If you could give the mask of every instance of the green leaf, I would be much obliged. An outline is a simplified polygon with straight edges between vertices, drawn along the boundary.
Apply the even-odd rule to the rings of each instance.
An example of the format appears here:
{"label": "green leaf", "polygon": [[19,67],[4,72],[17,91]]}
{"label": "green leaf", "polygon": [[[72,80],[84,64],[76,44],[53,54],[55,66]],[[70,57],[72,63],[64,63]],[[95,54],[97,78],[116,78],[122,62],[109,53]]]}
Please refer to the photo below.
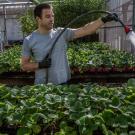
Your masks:
{"label": "green leaf", "polygon": [[32,128],[33,132],[37,134],[39,134],[41,130],[41,127],[38,125],[33,125]]}
{"label": "green leaf", "polygon": [[128,135],[128,133],[120,133],[120,135]]}
{"label": "green leaf", "polygon": [[115,106],[119,106],[120,102],[120,101],[119,97],[114,96],[112,99],[112,105]]}
{"label": "green leaf", "polygon": [[5,107],[6,104],[4,102],[0,102],[0,108]]}
{"label": "green leaf", "polygon": [[22,120],[22,115],[24,115],[18,112],[16,112],[13,114],[13,118],[15,122],[20,124],[21,118]]}
{"label": "green leaf", "polygon": [[81,101],[77,101],[73,104],[74,105],[70,107],[70,111],[73,112],[78,112],[78,113],[84,109],[83,105]]}
{"label": "green leaf", "polygon": [[80,128],[79,126],[79,131],[81,135],[93,135],[93,130],[90,128],[86,126],[81,126]]}
{"label": "green leaf", "polygon": [[[79,125],[80,129],[81,127],[81,130],[84,130],[85,127],[86,128],[87,126],[87,130],[88,130],[92,131],[97,130],[98,126],[96,124],[94,120],[94,117],[90,115],[86,115],[80,118],[80,119],[76,121],[76,124]],[[83,126],[84,128],[82,129],[82,128]]]}
{"label": "green leaf", "polygon": [[105,109],[102,113],[102,116],[104,120],[107,125],[112,125],[114,117],[115,117],[115,115],[113,111],[109,109]]}
{"label": "green leaf", "polygon": [[7,120],[9,124],[13,124],[14,120],[13,122],[13,115],[10,115],[6,117]]}
{"label": "green leaf", "polygon": [[129,135],[135,135],[135,131],[131,131],[130,130]]}
{"label": "green leaf", "polygon": [[58,119],[58,115],[56,114],[48,114],[48,116],[47,114],[48,118],[53,119]]}
{"label": "green leaf", "polygon": [[127,86],[130,87],[135,87],[135,78],[130,78],[127,83]]}
{"label": "green leaf", "polygon": [[8,113],[11,109],[12,110],[16,107],[14,106],[13,106],[11,102],[7,101],[6,102],[6,106],[5,107]]}
{"label": "green leaf", "polygon": [[118,125],[122,128],[128,128],[128,120],[126,116],[122,114],[118,115],[115,119],[115,123],[120,124]]}
{"label": "green leaf", "polygon": [[135,102],[135,93],[133,93],[133,94],[126,97],[126,99],[130,101],[131,102]]}
{"label": "green leaf", "polygon": [[66,121],[62,121],[60,124],[60,128],[63,129],[67,126],[67,122]]}
{"label": "green leaf", "polygon": [[69,114],[69,119],[72,120],[76,120],[83,116],[83,114],[75,112]]}
{"label": "green leaf", "polygon": [[62,129],[61,128],[60,132],[56,132],[55,135],[66,135],[65,131]]}
{"label": "green leaf", "polygon": [[99,126],[105,123],[105,122],[101,116],[100,115],[96,115],[94,118],[95,124]]}
{"label": "green leaf", "polygon": [[2,96],[1,99],[7,99],[12,95],[10,93],[6,93],[6,95]]}
{"label": "green leaf", "polygon": [[31,120],[32,118],[36,123],[38,119],[41,118],[46,121],[47,119],[47,118],[44,114],[40,113],[35,113],[31,116]]}
{"label": "green leaf", "polygon": [[31,134],[31,130],[29,128],[23,127],[21,129],[20,127],[17,131],[17,135],[30,135]]}
{"label": "green leaf", "polygon": [[101,127],[102,127],[102,131],[104,134],[105,135],[109,135],[108,129],[107,129],[106,125],[102,124]]}
{"label": "green leaf", "polygon": [[[58,97],[54,94],[46,94],[45,97],[47,103],[51,105],[55,104],[56,102],[57,99],[58,101]],[[56,97],[57,97],[57,98],[56,99]],[[60,98],[59,99],[60,101]]]}

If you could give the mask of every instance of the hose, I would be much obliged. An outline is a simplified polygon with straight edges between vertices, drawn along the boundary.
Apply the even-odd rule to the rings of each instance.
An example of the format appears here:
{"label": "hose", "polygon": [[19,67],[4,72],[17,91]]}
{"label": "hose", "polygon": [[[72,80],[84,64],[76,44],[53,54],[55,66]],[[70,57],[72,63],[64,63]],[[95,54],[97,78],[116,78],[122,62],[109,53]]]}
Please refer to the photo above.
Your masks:
{"label": "hose", "polygon": [[[64,28],[59,34],[54,41],[52,45],[52,49],[51,47],[49,54],[48,52],[47,56],[44,57],[44,59],[52,58],[51,57],[51,56],[53,49],[54,48],[56,43],[61,36],[69,26],[81,18],[89,14],[102,13],[109,14],[107,15],[112,15],[112,13],[108,11],[98,10],[92,10],[94,11],[89,11],[80,15],[81,16],[78,16],[68,23]],[[118,17],[118,21],[122,26],[123,27],[124,27],[126,33],[129,32],[129,28],[126,26],[125,25]],[[48,70],[49,70],[47,67],[46,72],[46,85],[48,82],[49,75]]]}

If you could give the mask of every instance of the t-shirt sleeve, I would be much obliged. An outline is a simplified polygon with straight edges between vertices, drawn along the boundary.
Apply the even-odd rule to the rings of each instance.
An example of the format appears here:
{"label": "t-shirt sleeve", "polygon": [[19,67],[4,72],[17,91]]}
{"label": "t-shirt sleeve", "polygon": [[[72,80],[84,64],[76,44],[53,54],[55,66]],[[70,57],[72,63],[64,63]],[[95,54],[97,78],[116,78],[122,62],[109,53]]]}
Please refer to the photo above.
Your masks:
{"label": "t-shirt sleeve", "polygon": [[31,49],[29,48],[29,44],[28,39],[25,38],[23,42],[22,49],[22,56],[30,57],[31,55]]}
{"label": "t-shirt sleeve", "polygon": [[74,31],[75,29],[68,28],[64,31],[63,36],[64,37],[66,41],[70,41],[74,39]]}

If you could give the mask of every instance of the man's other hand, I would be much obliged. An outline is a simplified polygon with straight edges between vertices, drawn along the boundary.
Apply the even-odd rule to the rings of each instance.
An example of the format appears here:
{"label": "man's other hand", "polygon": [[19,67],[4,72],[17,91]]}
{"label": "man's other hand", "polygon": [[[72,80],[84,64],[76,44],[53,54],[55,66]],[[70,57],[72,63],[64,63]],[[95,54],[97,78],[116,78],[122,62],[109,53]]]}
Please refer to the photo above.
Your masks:
{"label": "man's other hand", "polygon": [[45,59],[40,62],[39,63],[39,69],[45,68],[49,68],[51,65],[51,58],[47,58]]}

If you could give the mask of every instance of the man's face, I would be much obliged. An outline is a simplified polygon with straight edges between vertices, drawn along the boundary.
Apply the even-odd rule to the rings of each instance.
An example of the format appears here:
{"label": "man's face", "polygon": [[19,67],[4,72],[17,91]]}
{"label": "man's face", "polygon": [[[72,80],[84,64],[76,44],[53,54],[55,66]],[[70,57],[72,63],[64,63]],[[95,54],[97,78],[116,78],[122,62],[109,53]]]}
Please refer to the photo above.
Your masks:
{"label": "man's face", "polygon": [[40,19],[38,16],[38,24],[43,28],[47,30],[51,30],[53,28],[54,20],[54,14],[52,9],[43,9],[42,11],[42,15]]}

